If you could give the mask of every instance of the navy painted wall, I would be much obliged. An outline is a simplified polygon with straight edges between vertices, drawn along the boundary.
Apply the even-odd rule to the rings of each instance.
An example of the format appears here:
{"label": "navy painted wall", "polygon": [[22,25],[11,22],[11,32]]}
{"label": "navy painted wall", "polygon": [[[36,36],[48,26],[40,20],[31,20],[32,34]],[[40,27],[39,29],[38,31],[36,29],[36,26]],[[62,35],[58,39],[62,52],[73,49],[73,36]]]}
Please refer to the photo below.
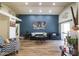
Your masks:
{"label": "navy painted wall", "polygon": [[[32,32],[36,32],[40,31],[47,32],[57,32],[58,34],[58,19],[59,21],[58,15],[21,15],[17,16],[21,19],[22,19],[20,30],[21,36],[24,35],[27,31]],[[32,26],[33,22],[35,22],[36,21],[45,21],[47,25],[47,28],[42,30],[34,30]]]}

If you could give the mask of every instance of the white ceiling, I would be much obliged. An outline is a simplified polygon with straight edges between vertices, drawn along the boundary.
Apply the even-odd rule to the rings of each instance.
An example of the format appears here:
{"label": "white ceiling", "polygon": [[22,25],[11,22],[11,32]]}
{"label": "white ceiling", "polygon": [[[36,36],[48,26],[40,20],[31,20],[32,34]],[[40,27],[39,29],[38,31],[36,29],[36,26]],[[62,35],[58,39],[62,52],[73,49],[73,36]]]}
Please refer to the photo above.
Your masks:
{"label": "white ceiling", "polygon": [[[55,5],[52,5],[52,2],[42,2],[42,5],[41,6],[37,5],[40,3],[36,2],[29,2],[28,5],[25,5],[25,2],[3,2],[3,4],[4,4],[11,8],[16,14],[51,14],[57,15],[60,14],[64,7],[65,7],[70,4],[72,3],[70,2],[56,2]],[[49,10],[52,10],[52,12],[50,13],[49,12]],[[32,10],[32,12],[30,13],[29,10]],[[42,10],[42,12],[40,13],[40,10]]]}

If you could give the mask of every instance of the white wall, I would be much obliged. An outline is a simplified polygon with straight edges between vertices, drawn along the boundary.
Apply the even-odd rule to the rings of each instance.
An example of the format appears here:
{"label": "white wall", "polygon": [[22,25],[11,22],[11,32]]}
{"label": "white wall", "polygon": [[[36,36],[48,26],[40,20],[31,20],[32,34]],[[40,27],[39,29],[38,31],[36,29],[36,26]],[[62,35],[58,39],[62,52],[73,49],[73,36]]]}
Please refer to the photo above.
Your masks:
{"label": "white wall", "polygon": [[0,34],[6,41],[9,37],[8,33],[9,27],[9,18],[6,16],[4,16],[0,14]]}

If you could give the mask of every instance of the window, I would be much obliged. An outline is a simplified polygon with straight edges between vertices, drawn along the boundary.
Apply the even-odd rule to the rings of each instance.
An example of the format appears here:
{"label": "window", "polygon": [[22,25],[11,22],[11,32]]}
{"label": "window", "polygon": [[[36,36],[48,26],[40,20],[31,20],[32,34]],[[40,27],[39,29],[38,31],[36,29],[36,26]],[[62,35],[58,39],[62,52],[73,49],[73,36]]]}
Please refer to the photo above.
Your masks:
{"label": "window", "polygon": [[63,39],[66,38],[67,34],[70,30],[70,25],[71,21],[63,23],[61,25],[61,39],[65,40]]}

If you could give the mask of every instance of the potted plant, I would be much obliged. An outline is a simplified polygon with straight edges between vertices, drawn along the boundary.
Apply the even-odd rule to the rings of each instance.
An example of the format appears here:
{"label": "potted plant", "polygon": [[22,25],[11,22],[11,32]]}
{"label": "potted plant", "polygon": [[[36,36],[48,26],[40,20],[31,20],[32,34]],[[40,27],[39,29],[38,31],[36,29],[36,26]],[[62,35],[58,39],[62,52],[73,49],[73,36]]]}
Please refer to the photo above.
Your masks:
{"label": "potted plant", "polygon": [[25,39],[29,38],[29,32],[27,31],[24,36]]}
{"label": "potted plant", "polygon": [[67,37],[67,41],[70,46],[73,46],[74,52],[73,50],[73,55],[78,55],[78,38]]}

